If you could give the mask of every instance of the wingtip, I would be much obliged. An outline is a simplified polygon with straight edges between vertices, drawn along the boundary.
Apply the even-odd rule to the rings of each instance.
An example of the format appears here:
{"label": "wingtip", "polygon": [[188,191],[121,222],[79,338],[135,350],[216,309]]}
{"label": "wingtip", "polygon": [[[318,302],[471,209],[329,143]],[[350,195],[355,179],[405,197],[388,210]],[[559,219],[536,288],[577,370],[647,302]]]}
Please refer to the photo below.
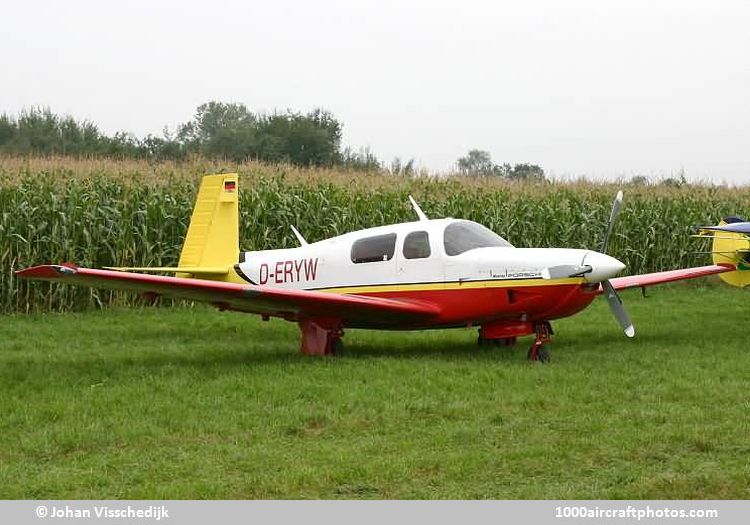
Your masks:
{"label": "wingtip", "polygon": [[77,273],[77,268],[71,265],[63,264],[65,265],[40,265],[18,270],[13,273],[20,278],[29,279],[55,279]]}

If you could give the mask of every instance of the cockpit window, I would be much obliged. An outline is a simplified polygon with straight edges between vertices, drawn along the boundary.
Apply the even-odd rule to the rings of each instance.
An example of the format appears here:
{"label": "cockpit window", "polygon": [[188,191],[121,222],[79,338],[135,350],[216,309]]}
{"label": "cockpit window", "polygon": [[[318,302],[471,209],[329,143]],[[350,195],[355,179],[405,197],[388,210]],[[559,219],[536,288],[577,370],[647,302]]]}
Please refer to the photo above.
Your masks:
{"label": "cockpit window", "polygon": [[428,234],[426,231],[416,231],[408,234],[404,240],[403,253],[405,259],[413,259],[428,258],[431,253]]}
{"label": "cockpit window", "polygon": [[479,224],[469,221],[456,221],[447,226],[444,232],[444,245],[447,256],[456,256],[473,249],[487,247],[512,247],[512,245],[490,230]]}
{"label": "cockpit window", "polygon": [[354,263],[365,263],[387,261],[393,257],[395,250],[396,238],[396,234],[392,233],[359,239],[353,243],[351,251],[351,258]]}

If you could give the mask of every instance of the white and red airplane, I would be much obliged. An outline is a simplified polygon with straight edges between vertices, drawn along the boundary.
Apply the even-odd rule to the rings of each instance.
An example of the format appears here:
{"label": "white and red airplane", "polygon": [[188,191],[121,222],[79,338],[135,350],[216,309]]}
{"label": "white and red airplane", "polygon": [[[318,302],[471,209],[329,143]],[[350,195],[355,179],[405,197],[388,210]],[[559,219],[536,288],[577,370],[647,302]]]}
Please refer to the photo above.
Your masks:
{"label": "white and red airplane", "polygon": [[[291,226],[301,246],[289,249],[240,252],[238,230],[238,174],[204,176],[177,268],[127,268],[87,269],[68,264],[36,266],[16,272],[20,277],[141,293],[148,297],[166,296],[210,303],[221,309],[260,314],[265,321],[274,316],[300,324],[302,353],[322,355],[341,352],[344,328],[404,330],[479,326],[479,344],[513,345],[519,336],[536,335],[528,355],[531,360],[549,361],[550,321],[578,313],[603,293],[626,336],[634,337],[634,328],[616,291],[720,273],[728,283],[738,286],[750,284],[750,237],[739,231],[715,230],[726,226],[707,227],[701,234],[714,237],[714,265],[616,278],[626,265],[606,254],[609,237],[622,204],[622,191],[617,194],[600,251],[558,248],[514,248],[508,241],[476,222],[457,219],[429,219],[410,196],[418,221],[356,231],[310,244]],[[142,272],[171,272],[177,276],[150,275]]]}

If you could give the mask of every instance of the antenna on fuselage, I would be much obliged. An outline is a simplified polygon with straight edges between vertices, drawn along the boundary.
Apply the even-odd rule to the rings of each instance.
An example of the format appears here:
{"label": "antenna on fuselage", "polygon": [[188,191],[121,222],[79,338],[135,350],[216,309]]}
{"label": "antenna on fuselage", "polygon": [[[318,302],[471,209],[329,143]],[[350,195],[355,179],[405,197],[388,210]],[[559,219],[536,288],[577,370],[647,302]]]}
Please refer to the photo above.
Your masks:
{"label": "antenna on fuselage", "polygon": [[420,221],[428,221],[429,219],[416,202],[410,194],[408,198],[414,210],[418,216]]}
{"label": "antenna on fuselage", "polygon": [[306,246],[309,244],[308,243],[296,228],[292,225],[290,225],[291,228],[294,234],[299,242],[301,246]]}

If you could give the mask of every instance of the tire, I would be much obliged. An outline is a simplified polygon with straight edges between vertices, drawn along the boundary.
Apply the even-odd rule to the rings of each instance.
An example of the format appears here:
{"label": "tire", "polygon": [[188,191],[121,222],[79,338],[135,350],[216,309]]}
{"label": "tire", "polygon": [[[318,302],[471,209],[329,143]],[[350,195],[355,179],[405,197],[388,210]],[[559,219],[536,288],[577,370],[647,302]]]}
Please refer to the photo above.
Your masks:
{"label": "tire", "polygon": [[543,363],[549,363],[551,360],[551,356],[549,348],[545,345],[542,345],[539,349],[537,354],[538,360],[539,361]]}

